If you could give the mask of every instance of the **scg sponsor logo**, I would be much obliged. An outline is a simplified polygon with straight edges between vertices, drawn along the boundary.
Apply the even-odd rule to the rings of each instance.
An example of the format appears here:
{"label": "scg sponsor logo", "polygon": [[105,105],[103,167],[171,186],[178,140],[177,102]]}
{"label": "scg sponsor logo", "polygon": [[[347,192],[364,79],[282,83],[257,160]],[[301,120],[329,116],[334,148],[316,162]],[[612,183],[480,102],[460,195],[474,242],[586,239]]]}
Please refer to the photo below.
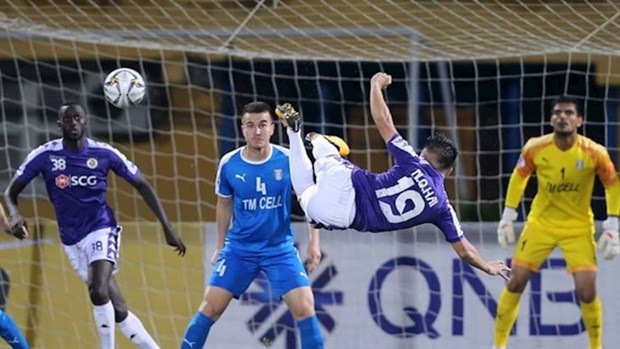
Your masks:
{"label": "scg sponsor logo", "polygon": [[93,175],[88,176],[84,175],[80,176],[75,176],[69,175],[61,174],[55,177],[55,185],[61,189],[64,189],[68,187],[82,187],[93,186],[97,184],[97,177]]}

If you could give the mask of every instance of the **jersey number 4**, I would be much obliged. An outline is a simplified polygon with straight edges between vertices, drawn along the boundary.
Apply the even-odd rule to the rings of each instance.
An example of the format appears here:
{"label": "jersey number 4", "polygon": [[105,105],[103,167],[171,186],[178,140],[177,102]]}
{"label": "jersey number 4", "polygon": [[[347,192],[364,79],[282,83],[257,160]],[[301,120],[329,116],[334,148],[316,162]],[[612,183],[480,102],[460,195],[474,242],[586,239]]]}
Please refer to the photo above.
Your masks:
{"label": "jersey number 4", "polygon": [[263,182],[262,182],[260,177],[257,177],[256,180],[256,191],[261,193],[264,195],[266,195],[266,184]]}

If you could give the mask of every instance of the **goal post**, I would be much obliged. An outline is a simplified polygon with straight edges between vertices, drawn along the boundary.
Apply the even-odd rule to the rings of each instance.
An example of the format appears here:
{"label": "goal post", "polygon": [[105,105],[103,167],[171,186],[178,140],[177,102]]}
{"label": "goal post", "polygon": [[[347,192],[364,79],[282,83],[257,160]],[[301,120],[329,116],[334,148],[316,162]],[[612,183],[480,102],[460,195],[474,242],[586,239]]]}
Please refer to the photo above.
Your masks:
{"label": "goal post", "polygon": [[[119,282],[130,306],[163,348],[176,347],[201,298],[213,248],[212,231],[216,201],[214,182],[219,157],[244,143],[238,123],[243,104],[259,99],[273,106],[288,101],[302,112],[305,130],[341,135],[351,145],[351,160],[378,173],[392,164],[371,118],[368,98],[370,77],[379,70],[392,74],[395,83],[385,92],[397,129],[419,152],[427,135],[440,131],[456,141],[460,153],[455,171],[446,181],[449,198],[467,229],[466,233],[488,257],[509,258],[511,252],[498,249],[492,227],[501,214],[508,179],[526,139],[548,132],[553,98],[564,94],[584,100],[585,123],[581,133],[606,146],[619,167],[618,112],[620,93],[620,43],[617,38],[620,8],[612,2],[444,1],[302,0],[1,0],[0,13],[0,191],[5,189],[20,163],[33,147],[61,135],[56,125],[58,107],[67,100],[82,103],[89,115],[89,135],[111,144],[135,161],[161,198],[167,213],[189,248],[182,260],[166,247],[160,227],[136,191],[114,175],[109,178],[108,200],[124,227]],[[323,316],[321,324],[327,338],[345,347],[347,335],[353,348],[371,347],[374,339],[387,340],[385,348],[420,346],[452,347],[454,342],[491,347],[492,310],[501,289],[501,281],[461,268],[451,249],[430,225],[410,231],[381,235],[323,232],[325,260],[312,279]],[[89,347],[98,340],[86,291],[71,269],[57,237],[54,214],[41,181],[36,180],[20,198],[20,212],[46,235],[22,244],[5,235],[0,238],[1,267],[10,273],[11,287],[7,308],[37,347]],[[520,316],[514,348],[559,348],[574,339],[585,346],[585,333],[572,327],[580,319],[573,300],[559,305],[546,296],[571,293],[569,278],[542,274],[541,282],[523,300],[536,300],[543,310]],[[107,73],[123,65],[141,73],[147,82],[147,95],[141,105],[123,112],[105,101],[101,84]],[[254,346],[273,324],[288,324],[284,310],[272,311],[268,320],[247,326],[257,307],[270,306],[246,297],[235,305],[235,321],[225,322],[214,342],[224,347],[235,323]],[[410,262],[383,281],[389,295],[373,299],[398,299],[375,312],[370,283],[381,279],[370,272],[399,267],[399,261]],[[425,309],[438,298],[444,306],[436,318],[439,337],[415,328],[415,310]],[[620,285],[608,264],[599,271],[599,288],[619,289]],[[605,218],[604,191],[597,185],[592,205],[597,221]],[[292,349],[294,328],[288,327],[275,339],[273,347]],[[427,270],[436,270],[441,289],[427,293]],[[520,205],[520,221],[532,201],[533,187],[531,182]],[[620,309],[620,296],[605,292],[603,303],[610,309]],[[613,323],[605,323],[605,342],[620,342]],[[286,133],[279,125],[271,142],[287,145]],[[303,258],[305,230],[298,228],[297,237]],[[485,334],[471,329],[478,322],[490,328]],[[132,346],[118,333],[119,347]],[[376,318],[390,322],[394,327],[377,325]],[[262,284],[253,284],[250,294],[256,295]],[[299,222],[302,213],[296,208],[294,218]]]}

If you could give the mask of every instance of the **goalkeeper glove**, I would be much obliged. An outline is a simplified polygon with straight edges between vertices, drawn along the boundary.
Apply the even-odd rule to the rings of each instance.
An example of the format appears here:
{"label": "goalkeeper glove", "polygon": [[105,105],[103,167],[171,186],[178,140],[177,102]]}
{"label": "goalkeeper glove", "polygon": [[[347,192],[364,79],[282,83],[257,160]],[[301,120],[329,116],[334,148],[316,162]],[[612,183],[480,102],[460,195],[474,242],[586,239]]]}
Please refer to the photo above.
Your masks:
{"label": "goalkeeper glove", "polygon": [[603,232],[600,237],[598,243],[599,247],[603,252],[604,259],[609,260],[620,254],[620,250],[619,227],[619,221],[618,217],[608,217],[603,223]]}
{"label": "goalkeeper glove", "polygon": [[497,234],[498,242],[502,248],[507,249],[508,245],[514,243],[515,239],[514,222],[518,215],[515,209],[509,207],[505,207],[500,221],[497,230]]}

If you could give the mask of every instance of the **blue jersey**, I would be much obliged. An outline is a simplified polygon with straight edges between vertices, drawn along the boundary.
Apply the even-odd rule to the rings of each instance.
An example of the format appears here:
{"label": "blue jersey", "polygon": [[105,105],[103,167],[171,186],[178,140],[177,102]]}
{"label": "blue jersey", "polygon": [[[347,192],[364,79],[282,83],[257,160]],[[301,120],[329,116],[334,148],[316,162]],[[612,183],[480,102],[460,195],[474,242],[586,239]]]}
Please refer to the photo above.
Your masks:
{"label": "blue jersey", "polygon": [[351,227],[356,230],[373,232],[392,231],[410,228],[425,223],[431,223],[437,226],[443,233],[447,241],[454,242],[461,240],[463,234],[454,211],[449,203],[444,186],[444,179],[441,173],[427,162],[419,157],[407,142],[400,135],[395,134],[387,144],[387,149],[394,159],[394,166],[387,171],[379,174],[375,174],[354,165],[351,179],[356,195],[356,214]]}
{"label": "blue jersey", "polygon": [[218,167],[215,189],[217,195],[224,198],[232,198],[232,223],[227,232],[225,244],[223,251],[233,250],[240,255],[268,255],[281,253],[293,247],[293,231],[290,223],[292,186],[291,186],[288,156],[288,149],[271,144],[271,153],[266,160],[256,162],[245,159],[242,154],[243,147],[230,152],[223,156]]}
{"label": "blue jersey", "polygon": [[116,227],[117,223],[113,211],[106,201],[107,183],[107,176],[110,169],[132,184],[140,174],[140,170],[121,153],[110,145],[85,138],[83,148],[76,152],[68,150],[63,147],[62,139],[56,139],[46,143],[31,151],[15,175],[15,179],[20,182],[26,184],[41,173],[43,177],[50,200],[54,206],[59,227],[61,242],[66,245],[72,245],[83,239],[89,232],[108,227]]}

